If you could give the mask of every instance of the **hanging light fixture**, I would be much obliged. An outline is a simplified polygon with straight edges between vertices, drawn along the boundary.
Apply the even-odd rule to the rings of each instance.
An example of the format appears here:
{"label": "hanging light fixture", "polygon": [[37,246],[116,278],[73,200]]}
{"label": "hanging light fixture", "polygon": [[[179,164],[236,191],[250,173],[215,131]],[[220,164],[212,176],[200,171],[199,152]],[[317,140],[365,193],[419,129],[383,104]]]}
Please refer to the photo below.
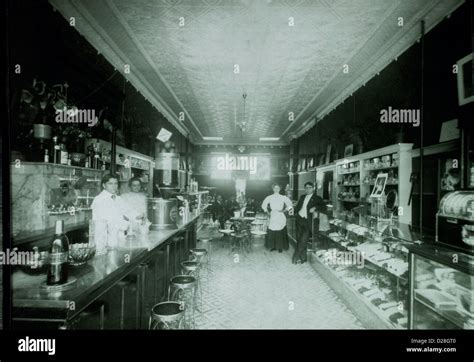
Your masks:
{"label": "hanging light fixture", "polygon": [[243,119],[240,123],[239,127],[240,127],[242,133],[247,131],[247,125],[245,115],[246,106],[246,102],[247,94],[244,92],[242,96],[243,98]]}

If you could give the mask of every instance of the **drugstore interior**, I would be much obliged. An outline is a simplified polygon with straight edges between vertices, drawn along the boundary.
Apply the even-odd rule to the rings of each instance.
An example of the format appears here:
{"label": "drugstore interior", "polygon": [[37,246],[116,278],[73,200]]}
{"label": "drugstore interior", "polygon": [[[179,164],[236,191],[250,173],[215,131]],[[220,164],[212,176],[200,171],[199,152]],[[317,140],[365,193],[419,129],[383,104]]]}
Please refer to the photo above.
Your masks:
{"label": "drugstore interior", "polygon": [[[12,277],[12,324],[14,328],[115,329],[182,328],[215,329],[474,329],[474,165],[471,20],[471,1],[366,1],[355,6],[346,2],[230,1],[74,1],[66,0],[32,1],[10,2],[10,14],[21,20],[8,23],[9,35],[23,46],[10,48],[10,74],[11,246],[35,254],[35,263],[15,267]],[[130,181],[137,177],[148,203],[149,230],[128,228],[117,247],[109,247],[106,254],[99,253],[92,215],[92,201],[102,190],[102,176],[111,172],[119,182],[119,197],[131,191]],[[314,228],[306,246],[307,263],[292,264],[292,255],[300,237],[296,215],[285,211],[289,248],[280,253],[266,247],[270,215],[260,206],[276,182],[295,208],[309,182],[326,206],[327,227]],[[51,260],[48,253],[60,220],[69,241],[68,282],[53,287],[45,282]],[[97,125],[58,122],[54,114],[65,109],[75,116],[83,110],[93,111]]]}

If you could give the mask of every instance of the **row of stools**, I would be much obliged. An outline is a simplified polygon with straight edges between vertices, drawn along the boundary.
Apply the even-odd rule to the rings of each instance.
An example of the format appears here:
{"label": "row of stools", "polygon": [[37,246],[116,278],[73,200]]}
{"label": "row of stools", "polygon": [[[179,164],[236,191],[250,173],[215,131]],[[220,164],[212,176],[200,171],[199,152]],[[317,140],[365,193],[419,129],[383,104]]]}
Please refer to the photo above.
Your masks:
{"label": "row of stools", "polygon": [[202,313],[202,295],[203,281],[208,286],[209,277],[211,266],[210,254],[206,248],[195,248],[188,251],[190,252],[188,260],[181,262],[181,274],[171,278],[168,290],[167,301],[156,304],[152,307],[149,322],[149,329],[195,329],[195,317],[196,311]]}

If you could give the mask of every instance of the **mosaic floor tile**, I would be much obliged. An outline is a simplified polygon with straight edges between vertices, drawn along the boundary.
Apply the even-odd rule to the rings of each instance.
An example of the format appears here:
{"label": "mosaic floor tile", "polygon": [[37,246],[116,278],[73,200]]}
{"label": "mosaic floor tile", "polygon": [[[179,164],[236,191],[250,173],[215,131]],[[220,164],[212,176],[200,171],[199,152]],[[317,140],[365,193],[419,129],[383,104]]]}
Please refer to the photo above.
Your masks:
{"label": "mosaic floor tile", "polygon": [[[291,264],[292,249],[281,253],[267,251],[259,245],[254,245],[250,253],[236,251],[231,254],[228,247],[218,247],[214,239],[211,251],[211,269],[203,284],[203,312],[196,316],[196,329],[364,329],[361,323],[308,263],[301,265]],[[200,231],[199,237],[208,237],[210,232],[205,229]]]}

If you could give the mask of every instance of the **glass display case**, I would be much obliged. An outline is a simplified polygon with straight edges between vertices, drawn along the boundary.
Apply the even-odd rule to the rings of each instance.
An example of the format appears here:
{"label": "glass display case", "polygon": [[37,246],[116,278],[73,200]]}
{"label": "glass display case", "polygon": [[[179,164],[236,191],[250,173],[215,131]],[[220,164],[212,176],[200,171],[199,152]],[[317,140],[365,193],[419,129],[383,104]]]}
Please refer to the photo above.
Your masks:
{"label": "glass display case", "polygon": [[398,222],[384,223],[370,216],[361,216],[350,220],[334,219],[330,221],[331,229],[326,232],[320,232],[319,240],[313,240],[313,259],[327,268],[358,298],[361,303],[367,306],[384,328],[403,329],[408,328],[408,294],[409,290],[408,269],[408,253],[407,244],[417,241],[418,236],[409,226]]}
{"label": "glass display case", "polygon": [[436,231],[437,229],[436,241],[449,247],[457,249],[474,255],[474,191],[466,190],[449,192],[441,199],[436,221]]}
{"label": "glass display case", "polygon": [[468,254],[462,253],[436,245],[426,245],[418,246],[414,245],[409,247],[410,251],[410,316],[409,325],[410,329],[474,329],[474,257]]}

